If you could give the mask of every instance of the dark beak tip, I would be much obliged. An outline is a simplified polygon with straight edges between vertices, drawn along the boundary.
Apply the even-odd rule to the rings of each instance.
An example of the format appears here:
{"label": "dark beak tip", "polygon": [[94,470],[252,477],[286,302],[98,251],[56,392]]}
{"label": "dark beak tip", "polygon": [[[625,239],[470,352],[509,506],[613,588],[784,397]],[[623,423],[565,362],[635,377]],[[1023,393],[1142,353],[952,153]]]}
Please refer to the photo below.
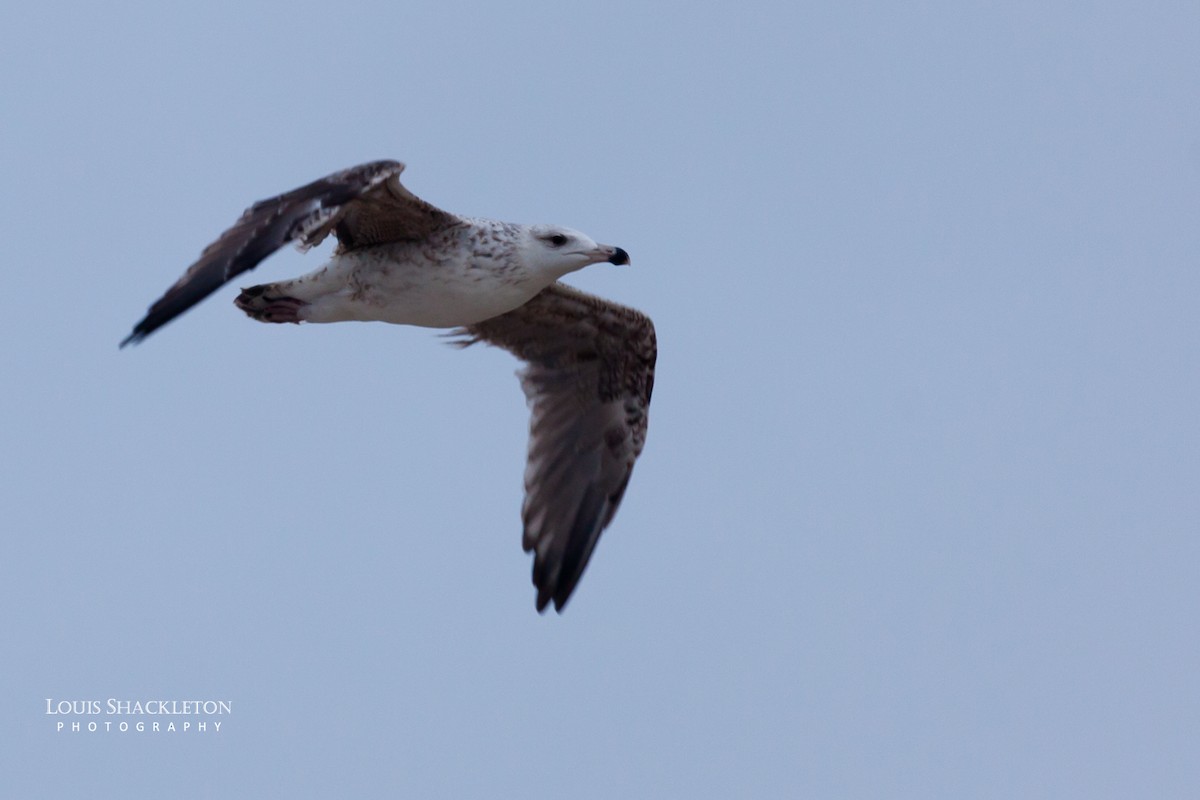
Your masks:
{"label": "dark beak tip", "polygon": [[608,259],[611,264],[618,265],[628,265],[630,261],[628,254],[623,248],[616,247],[611,257]]}

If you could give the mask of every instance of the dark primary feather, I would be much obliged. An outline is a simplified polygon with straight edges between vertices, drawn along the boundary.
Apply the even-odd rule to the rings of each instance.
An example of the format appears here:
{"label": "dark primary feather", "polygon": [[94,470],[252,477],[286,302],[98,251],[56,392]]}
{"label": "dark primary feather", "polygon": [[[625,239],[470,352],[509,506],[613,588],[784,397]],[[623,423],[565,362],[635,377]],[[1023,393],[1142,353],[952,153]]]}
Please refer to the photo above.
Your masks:
{"label": "dark primary feather", "polygon": [[639,312],[555,283],[518,309],[460,330],[464,346],[481,340],[502,347],[528,363],[520,378],[532,413],[523,513],[525,550],[534,552],[533,582],[537,588],[537,609],[542,612],[551,600],[560,612],[580,579],[601,533],[614,517],[645,439],[656,357],[656,340],[652,322]]}
{"label": "dark primary feather", "polygon": [[237,275],[250,270],[286,244],[295,243],[305,248],[317,244],[333,231],[342,250],[423,237],[439,225],[453,223],[457,218],[413,196],[397,180],[405,165],[395,161],[375,161],[338,172],[281,195],[255,203],[243,213],[237,222],[204,250],[199,258],[151,308],[120,346],[139,341],[195,305]]}

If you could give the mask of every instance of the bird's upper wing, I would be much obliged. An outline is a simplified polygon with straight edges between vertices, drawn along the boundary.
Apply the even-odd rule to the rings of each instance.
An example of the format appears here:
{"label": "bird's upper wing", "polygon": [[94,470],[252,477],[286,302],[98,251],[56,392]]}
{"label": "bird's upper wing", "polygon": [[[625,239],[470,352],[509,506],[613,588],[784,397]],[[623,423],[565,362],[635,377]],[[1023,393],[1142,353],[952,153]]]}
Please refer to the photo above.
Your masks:
{"label": "bird's upper wing", "polygon": [[458,218],[417,198],[401,185],[398,178],[405,165],[395,161],[376,161],[338,172],[281,195],[255,203],[243,213],[237,222],[204,250],[197,262],[154,304],[121,345],[139,341],[196,304],[237,275],[247,271],[289,242],[306,249],[320,242],[332,231],[338,239],[341,251],[389,242],[423,238],[439,226],[458,222]]}
{"label": "bird's upper wing", "polygon": [[655,331],[649,318],[637,311],[556,283],[516,310],[461,329],[463,346],[482,340],[508,350],[528,364],[519,375],[532,415],[523,509],[523,549],[534,552],[533,582],[537,588],[537,608],[541,612],[551,600],[560,612],[581,577],[601,533],[613,519],[645,440],[657,349]]}

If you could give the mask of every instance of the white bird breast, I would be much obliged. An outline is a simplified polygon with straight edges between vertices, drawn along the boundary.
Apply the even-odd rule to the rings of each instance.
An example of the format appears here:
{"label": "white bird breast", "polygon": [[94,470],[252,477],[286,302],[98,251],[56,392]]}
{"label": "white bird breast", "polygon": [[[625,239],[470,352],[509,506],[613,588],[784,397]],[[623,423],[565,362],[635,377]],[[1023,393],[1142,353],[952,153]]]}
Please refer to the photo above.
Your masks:
{"label": "white bird breast", "polygon": [[552,276],[535,276],[511,259],[486,252],[457,251],[452,257],[433,258],[418,245],[399,243],[336,255],[322,268],[291,283],[279,284],[279,292],[310,303],[300,311],[300,319],[311,322],[332,322],[349,320],[374,321],[438,328],[465,326],[503,314],[522,305],[555,280]]}

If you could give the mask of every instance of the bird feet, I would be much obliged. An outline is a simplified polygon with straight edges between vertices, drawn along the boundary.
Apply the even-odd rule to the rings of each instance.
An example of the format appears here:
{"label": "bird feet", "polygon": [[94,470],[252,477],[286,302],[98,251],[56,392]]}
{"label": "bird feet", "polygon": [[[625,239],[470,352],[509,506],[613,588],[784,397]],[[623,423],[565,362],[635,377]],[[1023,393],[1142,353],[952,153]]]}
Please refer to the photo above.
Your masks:
{"label": "bird feet", "polygon": [[271,285],[259,285],[242,290],[234,303],[249,316],[262,322],[283,323],[300,323],[299,310],[308,304],[304,301],[295,298],[282,296],[271,296],[266,293]]}

